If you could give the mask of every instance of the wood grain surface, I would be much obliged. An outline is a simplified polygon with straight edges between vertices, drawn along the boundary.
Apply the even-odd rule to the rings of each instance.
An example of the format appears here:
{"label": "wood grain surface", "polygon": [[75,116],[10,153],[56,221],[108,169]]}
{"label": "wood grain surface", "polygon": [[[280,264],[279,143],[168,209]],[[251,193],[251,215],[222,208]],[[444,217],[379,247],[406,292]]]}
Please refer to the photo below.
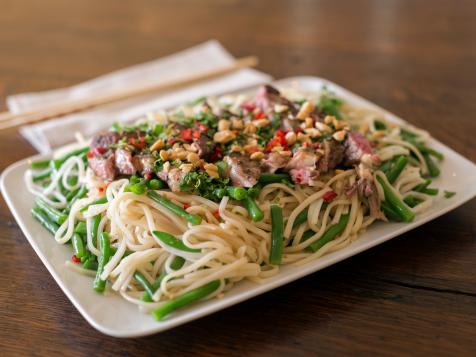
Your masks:
{"label": "wood grain surface", "polygon": [[[298,75],[316,75],[329,79],[430,131],[434,137],[476,162],[476,1],[379,0],[337,1],[217,1],[90,0],[72,1],[48,0],[0,0],[0,96],[67,86],[120,68],[166,55],[211,38],[219,39],[235,56],[258,55],[261,61],[259,68],[277,78]],[[102,335],[87,324],[61,291],[26,241],[2,199],[0,205],[0,356],[177,355],[223,356],[388,355],[476,355],[476,267],[475,200],[409,233],[339,264],[236,306],[161,334],[141,339],[116,339]],[[0,132],[0,169],[34,153],[33,148],[14,130]]]}

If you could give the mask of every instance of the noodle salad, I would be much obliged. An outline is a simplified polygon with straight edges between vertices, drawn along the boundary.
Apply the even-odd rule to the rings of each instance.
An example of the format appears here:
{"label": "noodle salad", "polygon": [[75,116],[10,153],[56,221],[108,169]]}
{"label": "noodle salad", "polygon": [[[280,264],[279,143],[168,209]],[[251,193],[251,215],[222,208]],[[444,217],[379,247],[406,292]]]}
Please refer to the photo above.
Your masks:
{"label": "noodle salad", "polygon": [[[429,134],[410,126],[400,126],[385,120],[382,114],[351,106],[325,88],[316,93],[279,90],[266,84],[253,96],[224,96],[217,98],[201,98],[172,110],[150,114],[130,126],[116,124],[108,131],[96,134],[88,144],[62,156],[43,161],[34,161],[25,175],[28,190],[37,197],[31,214],[51,233],[59,244],[70,244],[74,255],[65,265],[78,272],[94,276],[93,287],[99,294],[109,289],[161,320],[177,309],[202,299],[219,298],[241,280],[246,279],[258,283],[279,273],[280,266],[286,264],[303,264],[351,243],[375,221],[411,222],[416,215],[429,207],[440,190],[430,187],[431,179],[439,175],[438,161],[443,159],[442,154],[427,146]],[[447,198],[455,193],[445,192]]]}

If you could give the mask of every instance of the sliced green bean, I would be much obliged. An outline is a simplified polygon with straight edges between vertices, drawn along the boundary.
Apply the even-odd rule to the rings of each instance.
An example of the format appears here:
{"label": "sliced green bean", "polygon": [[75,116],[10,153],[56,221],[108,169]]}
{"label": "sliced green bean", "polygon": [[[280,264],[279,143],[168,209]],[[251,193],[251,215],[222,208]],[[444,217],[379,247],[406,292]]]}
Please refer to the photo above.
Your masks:
{"label": "sliced green bean", "polygon": [[339,222],[329,227],[326,231],[321,237],[306,248],[312,252],[316,252],[326,244],[336,238],[340,234],[342,233],[347,225],[350,215],[346,214],[341,216]]}
{"label": "sliced green bean", "polygon": [[392,221],[401,222],[401,219],[399,215],[388,203],[384,201],[385,202],[381,202],[381,208],[386,217]]}
{"label": "sliced green bean", "polygon": [[138,271],[136,271],[133,276],[134,276],[134,279],[138,281],[142,286],[146,292],[149,296],[153,296],[155,292],[152,285],[151,284],[145,277],[143,274]]}
{"label": "sliced green bean", "polygon": [[95,205],[104,204],[108,202],[108,200],[106,196],[105,196],[98,199],[97,199],[79,210],[81,211],[79,212],[83,212],[87,211],[90,206]]}
{"label": "sliced green bean", "polygon": [[262,220],[264,217],[264,213],[253,199],[247,195],[243,201],[244,205],[253,221],[256,222]]}
{"label": "sliced green bean", "polygon": [[308,208],[306,208],[300,212],[295,219],[293,223],[293,229],[299,226],[308,220]]}
{"label": "sliced green bean", "polygon": [[30,163],[30,167],[33,169],[39,169],[48,168],[50,163],[50,160],[39,160],[37,161],[33,161]]}
{"label": "sliced green bean", "polygon": [[439,191],[439,189],[433,188],[424,188],[426,189],[422,189],[420,192],[428,195],[432,195],[433,196],[438,195]]}
{"label": "sliced green bean", "polygon": [[184,244],[181,240],[178,239],[174,236],[168,233],[164,232],[157,231],[153,231],[154,236],[158,238],[165,245],[178,250],[186,252],[195,253],[200,253],[201,251],[200,249],[196,249],[190,248]]}
{"label": "sliced green bean", "polygon": [[218,289],[220,285],[220,280],[216,280],[197,288],[190,291],[165,302],[159,307],[152,312],[153,316],[159,321],[172,312],[182,307],[202,299],[209,295]]}
{"label": "sliced green bean", "polygon": [[273,204],[270,208],[272,230],[271,235],[271,243],[269,259],[270,264],[275,265],[279,265],[281,264],[283,249],[283,234],[284,226],[282,209],[280,206]]}
{"label": "sliced green bean", "polygon": [[414,207],[423,201],[413,196],[409,195],[410,196],[406,196],[403,201],[410,207]]}
{"label": "sliced green bean", "polygon": [[428,187],[432,182],[432,180],[431,179],[427,179],[426,181],[416,186],[411,190],[415,191],[420,192]]}
{"label": "sliced green bean", "polygon": [[147,186],[149,189],[156,190],[162,189],[166,187],[166,186],[165,182],[159,179],[151,179],[151,180],[147,182]]}
{"label": "sliced green bean", "polygon": [[387,178],[390,183],[394,183],[395,181],[399,176],[407,164],[408,162],[408,157],[402,155],[397,158],[393,166],[387,173]]}
{"label": "sliced green bean", "polygon": [[439,176],[440,172],[440,170],[435,163],[427,153],[422,153],[423,156],[428,168],[428,172],[431,177],[435,177]]}
{"label": "sliced green bean", "polygon": [[61,212],[47,204],[45,201],[38,197],[35,201],[36,205],[41,209],[42,209],[45,214],[53,221],[59,225],[60,225],[66,221],[67,217],[67,215]]}
{"label": "sliced green bean", "polygon": [[89,151],[89,147],[84,147],[72,151],[57,159],[52,159],[50,163],[51,167],[56,170],[57,170],[61,167],[63,163],[73,156],[79,156]]}
{"label": "sliced green bean", "polygon": [[86,252],[86,250],[83,239],[82,238],[79,234],[75,233],[72,237],[72,242],[74,253],[76,257],[81,258],[85,256]]}
{"label": "sliced green bean", "polygon": [[45,212],[38,207],[34,207],[31,211],[32,214],[35,219],[44,227],[51,233],[54,235],[59,228],[59,226],[52,220],[49,217]]}
{"label": "sliced green bean", "polygon": [[76,201],[82,198],[87,195],[87,190],[86,185],[82,185],[81,187],[75,196],[71,198],[71,199],[67,205],[66,210],[68,213],[71,209],[71,208]]}
{"label": "sliced green bean", "polygon": [[[152,285],[153,292],[151,295],[149,292],[145,291],[141,298],[141,300],[147,302],[151,302],[153,301],[152,297],[155,293],[160,287],[162,281],[165,277],[167,274],[164,270],[159,276],[156,280]],[[179,270],[184,265],[185,261],[185,259],[179,256],[175,256],[173,260],[170,265],[171,270]]]}
{"label": "sliced green bean", "polygon": [[246,197],[247,193],[246,189],[242,187],[227,186],[226,189],[227,195],[236,200],[242,200]]}
{"label": "sliced green bean", "polygon": [[95,291],[99,292],[103,292],[105,288],[106,281],[101,279],[101,275],[104,270],[105,265],[107,264],[112,255],[110,243],[109,236],[107,232],[103,232],[100,237],[99,243],[100,253],[98,260],[98,266],[95,279],[93,285]]}
{"label": "sliced green bean", "polygon": [[101,215],[97,215],[92,218],[91,231],[92,242],[95,247],[97,245],[98,233],[99,226],[101,219]]}
{"label": "sliced green bean", "polygon": [[383,179],[379,176],[377,176],[377,180],[381,185],[383,189],[386,201],[393,209],[399,216],[403,222],[410,222],[415,218],[415,213],[398,197]]}
{"label": "sliced green bean", "polygon": [[281,183],[283,181],[291,181],[289,174],[285,173],[262,173],[259,178],[259,182],[263,184],[277,183]]}
{"label": "sliced green bean", "polygon": [[81,221],[77,223],[75,227],[74,232],[75,233],[82,235],[86,235],[87,233],[87,227],[85,222]]}
{"label": "sliced green bean", "polygon": [[45,179],[50,177],[53,171],[54,170],[49,169],[34,175],[32,177],[33,182],[37,182]]}
{"label": "sliced green bean", "polygon": [[191,214],[187,212],[181,207],[175,204],[169,200],[164,197],[160,195],[155,191],[148,191],[147,194],[150,198],[159,204],[168,209],[172,212],[181,217],[185,219],[193,225],[199,225],[202,221],[202,217],[198,215]]}

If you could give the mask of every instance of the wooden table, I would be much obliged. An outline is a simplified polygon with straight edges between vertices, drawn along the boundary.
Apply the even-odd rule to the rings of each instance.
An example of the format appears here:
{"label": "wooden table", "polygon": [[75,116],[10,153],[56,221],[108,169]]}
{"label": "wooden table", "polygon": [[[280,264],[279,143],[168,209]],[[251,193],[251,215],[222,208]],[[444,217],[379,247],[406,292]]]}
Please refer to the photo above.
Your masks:
{"label": "wooden table", "polygon": [[[67,86],[110,71],[165,55],[211,38],[217,38],[238,57],[255,53],[261,60],[259,68],[279,78],[295,75],[316,75],[330,79],[428,130],[438,139],[476,162],[476,2],[472,1],[300,1],[156,1],[148,0],[16,1],[0,0],[0,96]],[[97,351],[126,356],[144,353],[159,355],[317,355],[353,354],[476,355],[476,239],[475,230],[476,200],[472,201],[440,218],[394,240],[332,267],[229,309],[161,334],[145,338],[119,340],[102,335],[87,324],[55,283],[27,242],[1,199],[0,216],[0,356],[39,355],[97,355]],[[0,169],[35,152],[15,130],[0,133]]]}

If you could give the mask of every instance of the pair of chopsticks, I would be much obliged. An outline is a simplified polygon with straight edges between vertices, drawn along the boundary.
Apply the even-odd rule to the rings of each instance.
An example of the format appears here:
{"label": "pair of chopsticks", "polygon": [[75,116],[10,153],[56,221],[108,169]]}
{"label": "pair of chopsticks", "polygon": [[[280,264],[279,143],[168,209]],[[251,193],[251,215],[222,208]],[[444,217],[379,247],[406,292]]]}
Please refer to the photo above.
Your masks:
{"label": "pair of chopsticks", "polygon": [[87,110],[98,106],[115,102],[134,97],[176,89],[185,86],[194,84],[198,82],[215,78],[235,71],[247,67],[253,67],[257,65],[258,61],[257,57],[251,56],[238,59],[231,65],[179,79],[149,85],[140,87],[126,89],[96,97],[79,100],[62,104],[48,106],[32,111],[17,113],[4,112],[0,114],[0,130],[21,126],[27,124],[38,122],[76,112]]}

